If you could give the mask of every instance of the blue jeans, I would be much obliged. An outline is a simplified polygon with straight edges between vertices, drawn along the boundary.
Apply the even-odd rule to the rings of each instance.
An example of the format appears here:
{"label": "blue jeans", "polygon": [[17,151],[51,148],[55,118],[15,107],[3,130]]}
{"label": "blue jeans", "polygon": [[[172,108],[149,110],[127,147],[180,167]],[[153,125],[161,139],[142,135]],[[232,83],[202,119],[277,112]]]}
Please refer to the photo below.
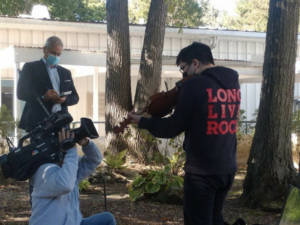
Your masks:
{"label": "blue jeans", "polygon": [[116,225],[116,222],[114,217],[111,213],[107,212],[102,212],[104,213],[99,213],[83,219],[81,223],[81,225]]}

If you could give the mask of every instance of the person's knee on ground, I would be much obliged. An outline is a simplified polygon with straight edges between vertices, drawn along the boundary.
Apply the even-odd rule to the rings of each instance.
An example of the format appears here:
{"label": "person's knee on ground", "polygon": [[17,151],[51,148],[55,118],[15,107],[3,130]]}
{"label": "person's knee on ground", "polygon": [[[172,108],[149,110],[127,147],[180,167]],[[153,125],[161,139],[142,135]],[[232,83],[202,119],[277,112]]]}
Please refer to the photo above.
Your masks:
{"label": "person's knee on ground", "polygon": [[113,214],[109,212],[104,212],[102,213],[103,215],[106,219],[106,224],[109,225],[115,225],[116,223],[116,222],[115,218]]}
{"label": "person's knee on ground", "polygon": [[116,221],[115,218],[112,213],[108,212],[103,212],[101,213],[95,214],[89,217],[83,219],[81,223],[81,225],[116,225]]}

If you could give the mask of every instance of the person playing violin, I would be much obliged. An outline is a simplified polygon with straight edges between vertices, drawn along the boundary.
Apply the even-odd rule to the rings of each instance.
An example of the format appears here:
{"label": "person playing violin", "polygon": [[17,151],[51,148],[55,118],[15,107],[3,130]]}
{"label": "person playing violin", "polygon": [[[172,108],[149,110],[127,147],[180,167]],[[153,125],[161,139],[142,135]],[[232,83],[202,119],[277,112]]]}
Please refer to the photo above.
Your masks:
{"label": "person playing violin", "polygon": [[184,76],[192,76],[178,87],[180,89],[178,99],[173,114],[167,117],[162,118],[156,117],[146,118],[132,111],[128,116],[131,122],[138,124],[139,128],[146,129],[155,136],[161,138],[172,138],[184,132],[185,136],[183,147],[186,153],[185,173],[184,182],[184,225],[224,225],[222,213],[223,204],[227,194],[233,182],[235,173],[237,168],[236,161],[236,139],[237,121],[240,103],[240,89],[238,77],[238,73],[234,70],[220,66],[215,66],[211,50],[207,45],[199,42],[195,42],[179,51],[176,62]]}

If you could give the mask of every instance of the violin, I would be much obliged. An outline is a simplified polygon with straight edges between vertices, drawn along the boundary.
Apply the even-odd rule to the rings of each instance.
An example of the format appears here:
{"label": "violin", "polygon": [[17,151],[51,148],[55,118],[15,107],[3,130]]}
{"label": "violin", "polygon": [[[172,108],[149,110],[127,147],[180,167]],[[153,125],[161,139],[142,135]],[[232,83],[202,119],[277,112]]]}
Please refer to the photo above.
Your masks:
{"label": "violin", "polygon": [[[175,107],[176,106],[179,94],[180,88],[184,82],[188,79],[192,77],[193,76],[187,76],[177,82],[175,87],[168,91],[163,91],[155,94],[150,97],[150,102],[140,114],[147,113],[154,117],[160,117],[160,118],[165,116],[172,112],[172,111]],[[122,133],[127,126],[127,125],[131,123],[131,119],[127,117],[126,119],[121,122],[119,126],[114,126],[113,131],[115,134]]]}

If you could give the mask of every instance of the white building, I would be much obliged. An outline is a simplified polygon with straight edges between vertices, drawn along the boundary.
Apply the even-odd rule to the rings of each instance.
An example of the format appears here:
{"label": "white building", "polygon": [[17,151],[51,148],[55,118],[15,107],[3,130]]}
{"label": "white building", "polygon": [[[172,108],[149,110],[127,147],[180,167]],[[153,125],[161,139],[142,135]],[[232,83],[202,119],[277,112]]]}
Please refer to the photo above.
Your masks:
{"label": "white building", "polygon": [[[42,48],[47,38],[53,35],[59,36],[63,40],[65,50],[61,58],[61,64],[71,70],[75,84],[80,96],[80,103],[69,108],[76,122],[81,117],[89,117],[96,121],[104,121],[105,106],[104,102],[107,36],[106,24],[94,23],[64,22],[58,21],[16,18],[0,17],[0,62],[1,92],[0,105],[6,104],[12,111],[16,119],[20,117],[23,103],[16,99],[15,89],[18,77],[18,72],[26,62],[40,59],[43,55]],[[246,111],[247,120],[253,119],[253,114],[259,105],[262,74],[262,68],[265,45],[265,33],[222,30],[196,29],[183,29],[181,33],[176,28],[166,28],[165,39],[163,54],[162,78],[171,84],[182,77],[175,64],[176,57],[180,49],[195,41],[199,41],[209,44],[212,48],[216,64],[230,67],[237,70],[240,75],[242,98],[241,108]],[[145,26],[130,26],[131,62],[132,90],[134,96],[145,29]],[[296,83],[295,97],[300,96],[300,85]],[[300,68],[296,67],[296,82],[300,81]],[[296,64],[300,66],[299,58]]]}

